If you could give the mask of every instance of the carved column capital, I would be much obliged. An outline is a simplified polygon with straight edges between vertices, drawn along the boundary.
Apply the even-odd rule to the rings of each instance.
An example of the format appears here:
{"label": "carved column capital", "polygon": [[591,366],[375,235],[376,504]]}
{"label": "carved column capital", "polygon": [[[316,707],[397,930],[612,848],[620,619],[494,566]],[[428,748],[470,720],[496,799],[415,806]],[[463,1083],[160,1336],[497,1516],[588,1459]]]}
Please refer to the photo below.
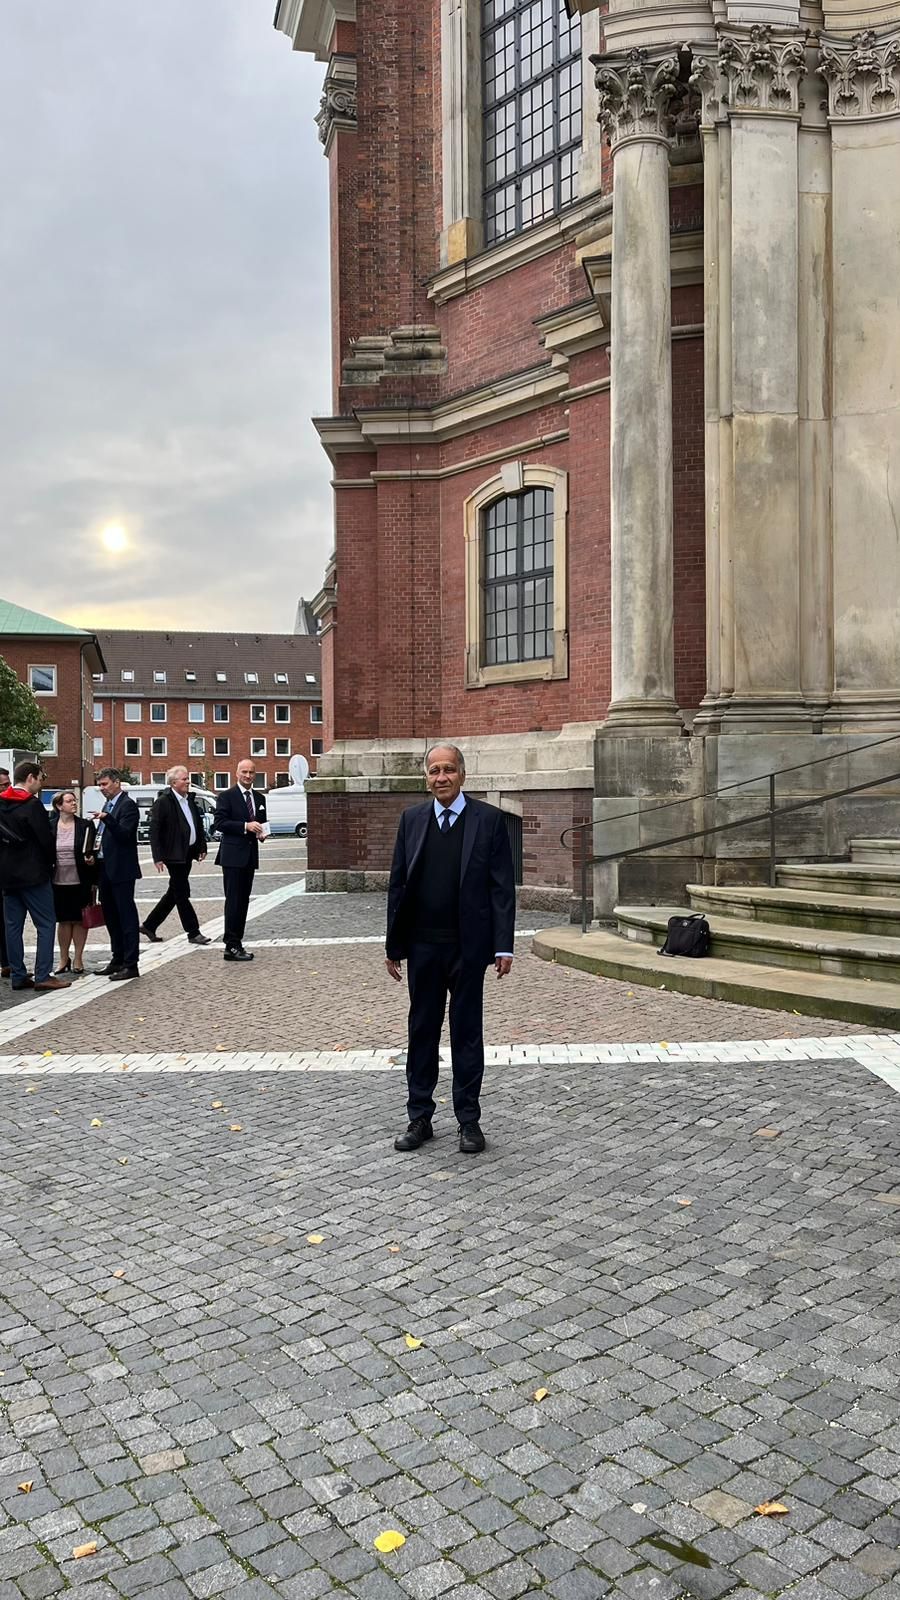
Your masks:
{"label": "carved column capital", "polygon": [[718,27],[718,44],[715,50],[702,46],[694,50],[690,84],[701,96],[703,125],[708,126],[734,112],[749,111],[764,113],[797,115],[800,109],[799,88],[807,67],[806,57],[807,37],[805,31],[776,29],[768,25],[738,26]]}
{"label": "carved column capital", "polygon": [[820,70],[827,83],[829,116],[840,121],[888,117],[900,115],[900,28],[896,27],[882,34],[871,30],[858,32],[849,39],[825,34],[820,35]]}
{"label": "carved column capital", "polygon": [[343,55],[334,55],[330,58],[324,82],[319,111],[315,119],[319,132],[320,139],[328,155],[335,132],[347,129],[355,130],[357,126],[357,66],[355,57]]}
{"label": "carved column capital", "polygon": [[645,48],[633,48],[625,52],[591,56],[591,61],[596,67],[595,80],[599,101],[598,119],[610,144],[616,146],[625,140],[654,138],[668,140],[672,129],[670,103],[679,92],[679,62],[677,53],[651,51]]}

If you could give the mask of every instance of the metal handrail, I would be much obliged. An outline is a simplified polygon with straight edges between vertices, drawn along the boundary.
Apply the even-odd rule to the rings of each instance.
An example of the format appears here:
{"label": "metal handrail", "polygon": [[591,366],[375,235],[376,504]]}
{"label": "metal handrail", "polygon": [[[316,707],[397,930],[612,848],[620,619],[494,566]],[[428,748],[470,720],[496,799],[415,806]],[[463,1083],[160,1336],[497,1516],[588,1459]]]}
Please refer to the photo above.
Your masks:
{"label": "metal handrail", "polygon": [[670,845],[682,843],[769,820],[769,882],[774,888],[776,873],[776,818],[850,795],[900,780],[900,770],[878,778],[779,806],[775,806],[775,780],[778,773],[769,774],[769,805],[765,810],[753,815],[699,829],[661,840],[584,858],[581,863],[581,918],[582,934],[587,933],[587,882],[588,868],[662,849]]}
{"label": "metal handrail", "polygon": [[[636,816],[648,816],[667,809],[694,801],[714,798],[735,789],[761,783],[791,773],[801,771],[819,764],[840,759],[841,752],[814,758],[806,762],[774,770],[695,794],[687,795],[644,808],[639,807],[598,820],[593,819],[567,827],[560,836],[560,842],[565,848],[569,834],[583,833],[588,829]],[[900,737],[900,732],[857,746],[843,753],[855,755],[897,741]]]}

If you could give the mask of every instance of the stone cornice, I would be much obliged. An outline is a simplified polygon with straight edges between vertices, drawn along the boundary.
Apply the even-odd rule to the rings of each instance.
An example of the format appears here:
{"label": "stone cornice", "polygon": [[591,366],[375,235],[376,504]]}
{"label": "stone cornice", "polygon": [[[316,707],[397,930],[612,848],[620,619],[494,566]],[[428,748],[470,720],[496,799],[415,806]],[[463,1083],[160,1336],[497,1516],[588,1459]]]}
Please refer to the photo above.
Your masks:
{"label": "stone cornice", "polygon": [[860,31],[849,39],[827,34],[820,35],[820,70],[828,86],[828,106],[830,119],[841,121],[877,119],[900,115],[900,27],[895,27],[888,32]]}
{"label": "stone cornice", "polygon": [[319,111],[315,119],[326,155],[329,154],[335,133],[344,130],[355,131],[357,124],[357,66],[355,57],[335,54],[330,60],[324,81]]}
{"label": "stone cornice", "polygon": [[335,28],[338,22],[356,22],[356,0],[279,0],[274,21],[275,30],[283,32],[291,39],[293,49],[313,54],[319,61],[328,61]]}
{"label": "stone cornice", "polygon": [[679,93],[679,60],[676,50],[651,51],[641,46],[616,54],[591,56],[599,102],[599,120],[609,143],[614,147],[626,140],[655,138],[667,141],[671,132],[671,103]]}
{"label": "stone cornice", "polygon": [[706,127],[730,114],[750,112],[768,115],[798,116],[800,111],[799,87],[807,68],[806,52],[808,40],[805,30],[777,29],[767,24],[748,26],[719,26],[716,52],[701,48],[695,51],[690,83],[701,95],[702,121]]}
{"label": "stone cornice", "polygon": [[577,238],[578,233],[596,219],[611,212],[612,196],[595,193],[551,219],[486,250],[458,262],[436,274],[429,282],[428,295],[437,305],[441,305],[516,268],[551,252],[562,244]]}

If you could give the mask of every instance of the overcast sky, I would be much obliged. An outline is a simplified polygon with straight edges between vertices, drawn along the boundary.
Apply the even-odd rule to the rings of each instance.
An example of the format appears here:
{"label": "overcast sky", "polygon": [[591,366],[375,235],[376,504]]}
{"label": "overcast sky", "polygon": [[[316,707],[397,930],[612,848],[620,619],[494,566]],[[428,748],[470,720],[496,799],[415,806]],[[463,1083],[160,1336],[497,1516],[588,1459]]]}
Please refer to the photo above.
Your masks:
{"label": "overcast sky", "polygon": [[[155,0],[142,6],[117,0],[26,0],[4,6],[0,83],[0,597],[79,624],[291,631],[296,596],[317,591],[332,542],[329,470],[308,417],[330,411],[326,165],[314,126],[323,69],[273,29],[274,0]],[[125,527],[129,546],[117,556],[104,549],[100,532],[111,523]]]}

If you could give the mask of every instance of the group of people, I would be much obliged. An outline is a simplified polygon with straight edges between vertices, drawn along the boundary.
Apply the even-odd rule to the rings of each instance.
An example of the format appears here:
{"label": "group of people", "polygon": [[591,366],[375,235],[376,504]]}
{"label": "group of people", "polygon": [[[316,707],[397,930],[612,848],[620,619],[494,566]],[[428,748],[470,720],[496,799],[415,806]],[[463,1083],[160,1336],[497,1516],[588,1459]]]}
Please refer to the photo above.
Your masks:
{"label": "group of people", "polygon": [[[138,853],[139,810],[115,768],[105,768],[96,776],[104,806],[87,817],[79,815],[77,794],[67,788],[54,795],[49,812],[40,797],[45,775],[38,761],[23,760],[12,774],[0,768],[0,889],[3,905],[0,921],[0,968],[14,990],[60,991],[84,973],[84,951],[91,919],[86,909],[99,899],[110,943],[110,960],[99,972],[115,982],[139,977],[140,936],[161,943],[158,929],[174,908],[190,943],[206,945],[191,898],[189,877],[193,863],[207,857],[206,833],[185,766],[172,767],[150,814],[150,850],[156,870],[169,879],[165,892],[142,924],[136,907],[135,885],[142,876]],[[225,960],[250,961],[254,955],[243,947],[243,937],[261,839],[267,836],[265,795],[254,790],[255,766],[251,760],[239,762],[236,785],[218,797],[215,822],[220,843],[216,861],[223,869],[225,896]],[[34,973],[27,971],[23,933],[29,916],[36,930]],[[54,969],[54,932],[58,937],[59,965]]]}
{"label": "group of people", "polygon": [[[453,1100],[462,1154],[484,1151],[480,1098],[484,1070],[483,987],[490,965],[501,979],[512,969],[515,923],[515,878],[508,833],[500,810],[464,794],[465,760],[458,746],[439,744],[426,752],[423,775],[431,798],[402,812],[393,856],[387,906],[386,969],[399,982],[405,960],[409,993],[406,1129],[395,1140],[396,1151],[415,1151],[432,1138],[440,1042],[448,997]],[[84,909],[98,889],[111,944],[111,959],[103,971],[112,980],[138,977],[140,935],[158,943],[158,929],[174,909],[190,942],[208,945],[189,895],[192,862],[206,859],[206,836],[185,767],[172,767],[150,814],[150,849],[157,872],[169,874],[166,892],[141,924],[135,902],[135,882],[142,876],[138,856],[139,811],[112,767],[97,776],[105,805],[89,819],[78,816],[76,795],[69,789],[55,795],[50,816],[39,799],[43,776],[39,763],[24,761],[0,793],[0,874],[5,916],[3,972],[17,989],[56,990],[84,971]],[[251,961],[242,939],[261,840],[267,836],[265,795],[254,789],[255,765],[245,759],[238,764],[236,784],[217,798],[216,821],[225,895],[225,961]],[[29,913],[38,931],[33,978],[26,972],[22,930]],[[60,968],[52,972],[54,924],[59,928]]]}

